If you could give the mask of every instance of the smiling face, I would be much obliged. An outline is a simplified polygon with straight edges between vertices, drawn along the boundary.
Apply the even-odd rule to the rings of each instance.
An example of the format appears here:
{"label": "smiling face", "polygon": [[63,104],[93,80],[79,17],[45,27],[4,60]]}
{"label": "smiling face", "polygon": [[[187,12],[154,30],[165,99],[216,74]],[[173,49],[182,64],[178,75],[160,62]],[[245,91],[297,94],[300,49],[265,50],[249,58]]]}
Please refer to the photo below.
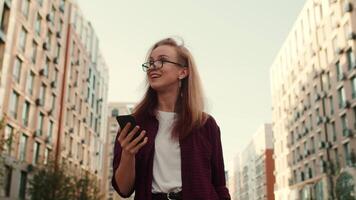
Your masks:
{"label": "smiling face", "polygon": [[[161,60],[163,61],[163,67],[158,69],[151,67],[148,69],[147,74],[148,81],[150,85],[154,90],[158,92],[165,91],[178,91],[179,83],[179,79],[185,78],[187,76],[188,72],[187,68],[174,63],[180,63],[178,57],[176,49],[174,47],[166,45],[161,45],[163,46],[159,46],[152,51],[150,56],[149,61],[154,61]],[[169,61],[165,63],[164,61]],[[175,62],[171,64],[170,62]]]}

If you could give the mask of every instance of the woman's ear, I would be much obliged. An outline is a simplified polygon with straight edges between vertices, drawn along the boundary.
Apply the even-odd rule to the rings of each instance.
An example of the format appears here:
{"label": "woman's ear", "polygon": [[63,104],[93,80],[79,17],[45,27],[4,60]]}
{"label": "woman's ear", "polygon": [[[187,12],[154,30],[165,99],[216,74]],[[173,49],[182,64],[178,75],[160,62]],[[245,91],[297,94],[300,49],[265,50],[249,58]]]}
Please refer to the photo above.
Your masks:
{"label": "woman's ear", "polygon": [[188,71],[189,70],[185,68],[181,70],[179,74],[179,79],[183,79],[187,77],[189,73]]}

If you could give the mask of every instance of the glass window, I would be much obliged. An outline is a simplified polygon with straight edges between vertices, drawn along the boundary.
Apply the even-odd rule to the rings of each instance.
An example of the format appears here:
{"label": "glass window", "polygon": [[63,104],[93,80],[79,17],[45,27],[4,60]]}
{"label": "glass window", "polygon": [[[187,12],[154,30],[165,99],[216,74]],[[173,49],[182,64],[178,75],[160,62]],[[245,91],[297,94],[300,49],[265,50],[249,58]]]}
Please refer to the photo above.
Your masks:
{"label": "glass window", "polygon": [[19,84],[21,77],[22,61],[16,56],[16,57],[14,61],[13,76],[17,83],[18,82]]}
{"label": "glass window", "polygon": [[32,46],[31,59],[33,64],[37,63],[36,62],[37,52],[37,48],[38,46],[36,42],[34,41],[33,40]]}
{"label": "glass window", "polygon": [[10,109],[9,107],[10,111],[9,112],[12,117],[16,119],[17,117],[17,111],[19,98],[19,94],[17,92],[13,91],[12,94],[10,104]]}
{"label": "glass window", "polygon": [[25,161],[26,157],[27,147],[27,139],[28,137],[24,134],[22,134],[20,139],[19,148],[19,160],[21,161]]}
{"label": "glass window", "polygon": [[19,37],[19,48],[24,52],[25,52],[25,48],[27,35],[27,32],[24,27],[22,27]]}
{"label": "glass window", "polygon": [[341,122],[343,131],[344,130],[348,128],[348,124],[346,116],[346,114],[342,116],[341,117]]}
{"label": "glass window", "polygon": [[13,127],[9,125],[8,124],[5,128],[5,134],[4,141],[5,139],[4,148],[4,152],[9,155],[11,154],[12,139],[14,131]]}
{"label": "glass window", "polygon": [[5,197],[10,197],[11,187],[12,172],[12,168],[11,167],[6,165],[5,168],[5,183],[4,181],[5,185]]}
{"label": "glass window", "polygon": [[356,77],[354,76],[351,81],[352,94],[352,98],[356,98]]}
{"label": "glass window", "polygon": [[39,115],[39,117],[37,123],[37,129],[38,133],[37,134],[38,136],[42,135],[43,128],[44,114],[40,112]]}
{"label": "glass window", "polygon": [[32,164],[35,165],[38,163],[39,158],[40,146],[39,142],[34,142],[33,153],[33,157]]}
{"label": "glass window", "polygon": [[48,134],[47,132],[48,136],[47,134],[49,141],[51,141],[53,132],[53,123],[50,119],[48,127]]}
{"label": "glass window", "polygon": [[330,106],[330,115],[333,115],[334,113],[334,109],[333,96],[330,96],[329,100]]}
{"label": "glass window", "polygon": [[40,96],[39,96],[41,100],[43,105],[45,104],[46,90],[46,85],[43,83],[42,82],[40,89]]}
{"label": "glass window", "polygon": [[29,73],[29,76],[27,80],[26,87],[27,85],[27,90],[28,94],[32,95],[33,94],[33,90],[34,84],[35,75],[31,70]]}
{"label": "glass window", "polygon": [[42,19],[39,13],[38,12],[36,17],[35,24],[35,31],[37,36],[40,36],[41,34],[41,23]]}
{"label": "glass window", "polygon": [[30,109],[30,103],[27,101],[25,101],[25,102],[22,114],[23,125],[28,126],[29,115]]}
{"label": "glass window", "polygon": [[352,69],[356,62],[355,61],[355,55],[354,57],[353,53],[351,49],[347,51],[347,55],[348,67],[349,70]]}
{"label": "glass window", "polygon": [[346,143],[342,146],[344,146],[344,153],[345,161],[346,165],[350,166],[352,163],[351,164],[350,153],[350,148],[349,143]]}
{"label": "glass window", "polygon": [[29,7],[30,3],[29,0],[22,0],[22,5],[21,9],[24,16],[27,17],[28,17],[29,13],[29,9],[30,5]]}
{"label": "glass window", "polygon": [[343,107],[345,105],[346,101],[346,97],[344,88],[343,87],[338,90],[339,100],[339,108]]}
{"label": "glass window", "polygon": [[21,200],[25,200],[26,194],[27,177],[27,172],[23,171],[21,171],[20,187],[19,190],[19,199]]}

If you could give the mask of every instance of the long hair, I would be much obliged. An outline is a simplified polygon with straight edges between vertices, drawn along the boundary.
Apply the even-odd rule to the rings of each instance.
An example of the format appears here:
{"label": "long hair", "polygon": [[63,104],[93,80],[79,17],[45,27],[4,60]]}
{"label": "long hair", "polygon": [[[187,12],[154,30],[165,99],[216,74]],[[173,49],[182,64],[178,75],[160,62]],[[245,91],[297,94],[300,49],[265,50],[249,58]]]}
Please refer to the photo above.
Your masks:
{"label": "long hair", "polygon": [[[184,64],[188,69],[188,76],[181,80],[181,85],[175,107],[175,112],[177,113],[177,117],[173,126],[172,133],[172,138],[182,139],[189,135],[192,130],[203,125],[207,119],[207,115],[204,111],[204,98],[200,79],[195,62],[192,55],[189,50],[185,47],[183,43],[179,45],[173,38],[166,38],[154,44],[148,52],[146,59],[150,56],[153,50],[162,45],[167,45],[175,48],[179,62]],[[143,98],[134,109],[133,114],[135,116],[142,116],[155,115],[158,104],[157,95],[156,91],[147,84],[147,89]]]}

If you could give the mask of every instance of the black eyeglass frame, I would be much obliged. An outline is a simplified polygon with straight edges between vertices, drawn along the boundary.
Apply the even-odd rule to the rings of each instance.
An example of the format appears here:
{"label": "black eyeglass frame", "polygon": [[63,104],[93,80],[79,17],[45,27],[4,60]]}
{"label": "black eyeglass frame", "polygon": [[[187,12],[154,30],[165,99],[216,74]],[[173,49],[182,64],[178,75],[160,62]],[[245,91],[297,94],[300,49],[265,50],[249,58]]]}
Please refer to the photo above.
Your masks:
{"label": "black eyeglass frame", "polygon": [[156,69],[159,69],[163,67],[164,63],[169,63],[177,65],[181,67],[188,67],[184,65],[179,63],[167,60],[161,59],[159,60],[153,61],[149,61],[145,63],[142,64],[142,70],[145,72],[147,72],[150,67],[153,66],[155,66],[152,68]]}

